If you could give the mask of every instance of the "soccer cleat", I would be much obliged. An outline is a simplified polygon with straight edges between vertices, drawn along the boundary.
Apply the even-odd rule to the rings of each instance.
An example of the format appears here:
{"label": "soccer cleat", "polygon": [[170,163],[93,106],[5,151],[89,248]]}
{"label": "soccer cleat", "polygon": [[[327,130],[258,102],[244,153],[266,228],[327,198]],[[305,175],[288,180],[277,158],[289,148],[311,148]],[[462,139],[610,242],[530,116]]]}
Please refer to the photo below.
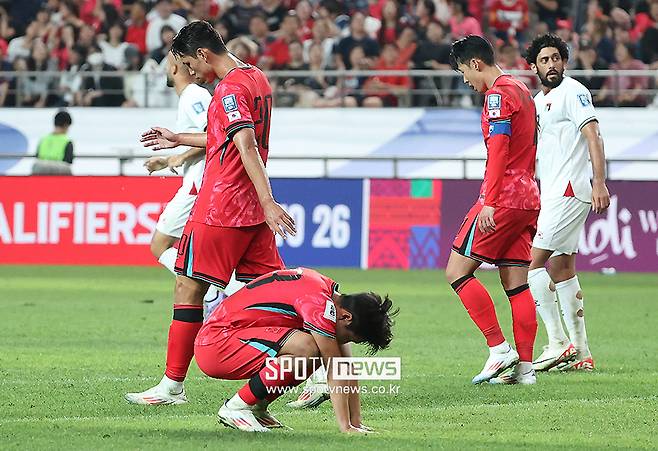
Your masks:
{"label": "soccer cleat", "polygon": [[570,342],[565,345],[557,347],[545,346],[543,352],[537,359],[533,361],[533,369],[536,371],[547,371],[560,364],[570,362],[576,359],[577,350]]}
{"label": "soccer cleat", "polygon": [[256,417],[253,410],[249,409],[231,409],[224,403],[220,408],[217,415],[218,422],[230,428],[236,429],[248,432],[269,432],[269,429],[261,424]]}
{"label": "soccer cleat", "polygon": [[519,362],[519,354],[510,346],[509,350],[504,353],[491,353],[484,366],[483,370],[473,378],[472,383],[474,384],[478,384],[489,381],[491,379],[497,376],[507,369],[512,367]]}
{"label": "soccer cleat", "polygon": [[304,389],[297,399],[286,404],[288,407],[296,409],[305,409],[317,407],[325,401],[330,400],[329,389],[327,383],[313,383],[309,381],[304,388]]}
{"label": "soccer cleat", "polygon": [[267,428],[283,428],[284,426],[281,422],[274,417],[267,409],[269,403],[263,403],[261,404],[257,404],[252,411],[257,421],[263,426]]}
{"label": "soccer cleat", "polygon": [[595,365],[593,360],[591,356],[581,359],[576,358],[576,359],[568,362],[564,362],[559,364],[549,371],[559,371],[563,372],[570,371],[586,371],[590,372],[595,369]]}
{"label": "soccer cleat", "polygon": [[188,401],[185,394],[184,388],[178,393],[172,393],[171,391],[159,384],[152,388],[140,393],[129,393],[125,395],[125,398],[129,403],[143,405],[177,405],[187,403]]}
{"label": "soccer cleat", "polygon": [[515,367],[507,369],[496,377],[489,380],[489,384],[500,384],[511,385],[515,384],[528,385],[532,385],[536,384],[536,376],[534,368],[522,373],[520,372],[518,364]]}

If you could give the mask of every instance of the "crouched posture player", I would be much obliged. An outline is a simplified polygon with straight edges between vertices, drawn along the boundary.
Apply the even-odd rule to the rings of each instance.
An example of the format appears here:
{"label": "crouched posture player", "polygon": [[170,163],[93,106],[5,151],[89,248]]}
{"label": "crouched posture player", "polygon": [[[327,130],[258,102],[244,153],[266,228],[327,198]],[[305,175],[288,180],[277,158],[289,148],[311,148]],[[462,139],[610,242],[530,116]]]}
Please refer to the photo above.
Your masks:
{"label": "crouched posture player", "polygon": [[[249,379],[248,383],[220,407],[217,419],[226,426],[250,432],[266,432],[270,428],[283,426],[267,410],[268,405],[287,390],[304,381],[315,369],[316,358],[320,357],[327,370],[332,403],[339,427],[342,432],[368,432],[361,419],[360,402],[356,381],[337,381],[332,378],[333,357],[350,357],[350,343],[366,343],[372,353],[387,348],[392,338],[392,318],[398,312],[391,312],[392,302],[373,293],[339,295],[337,283],[313,270],[301,268],[271,272],[256,279],[222,302],[199,331],[195,344],[195,358],[200,369],[210,377],[230,380]],[[291,368],[283,359],[290,359],[298,366],[295,371],[284,372],[281,368]]]}
{"label": "crouched posture player", "polygon": [[[478,201],[468,213],[456,237],[446,270],[446,276],[463,303],[472,319],[484,335],[490,350],[490,355],[481,373],[474,377],[472,382],[515,383],[533,384],[537,381],[531,364],[537,325],[535,307],[527,282],[531,243],[535,230],[539,207],[539,191],[535,179],[536,131],[535,107],[529,91],[523,83],[505,74],[494,63],[494,54],[490,43],[479,36],[469,36],[453,43],[451,57],[453,68],[463,73],[464,81],[477,91],[486,94],[482,117],[482,130],[487,150],[486,170]],[[498,266],[501,281],[511,304],[514,338],[518,353],[505,340],[498,322],[492,300],[484,286],[475,278],[474,273],[483,261]]]}
{"label": "crouched posture player", "polygon": [[[535,370],[594,370],[594,364],[587,340],[583,304],[583,297],[575,267],[579,238],[590,210],[600,214],[609,207],[610,197],[605,182],[605,159],[602,140],[590,93],[585,86],[572,78],[563,75],[569,57],[567,44],[557,36],[548,34],[535,38],[528,49],[527,60],[542,82],[541,90],[535,97],[539,125],[538,158],[541,181],[541,209],[538,221],[538,229],[533,244],[529,283],[540,315],[546,327],[549,343],[534,363]],[[558,297],[569,336],[564,333],[558,308]],[[591,158],[593,180],[590,185],[588,152]],[[548,273],[544,266],[550,261]]]}
{"label": "crouched posture player", "polygon": [[201,82],[210,83],[219,78],[209,109],[207,133],[175,133],[163,128],[153,128],[142,136],[143,145],[156,149],[184,146],[207,148],[207,159],[202,183],[182,235],[175,266],[176,280],[173,318],[169,331],[165,375],[157,386],[143,392],[126,394],[126,400],[138,404],[179,404],[187,402],[183,384],[194,352],[194,341],[203,321],[203,296],[211,284],[223,289],[234,271],[239,282],[248,282],[261,275],[285,267],[277,249],[273,232],[283,235],[295,233],[294,221],[274,199],[265,168],[268,154],[272,91],[265,75],[259,69],[241,62],[229,54],[220,36],[208,22],[196,21],[184,26],[174,40],[171,52]]}

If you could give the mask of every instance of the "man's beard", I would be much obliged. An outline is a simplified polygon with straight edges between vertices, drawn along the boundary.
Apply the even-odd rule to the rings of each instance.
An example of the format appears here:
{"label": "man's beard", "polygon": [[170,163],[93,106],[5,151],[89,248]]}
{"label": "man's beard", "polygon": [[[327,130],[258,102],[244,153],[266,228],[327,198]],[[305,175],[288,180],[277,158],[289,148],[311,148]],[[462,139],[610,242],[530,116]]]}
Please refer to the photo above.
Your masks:
{"label": "man's beard", "polygon": [[560,85],[563,79],[563,73],[561,73],[557,71],[552,71],[551,74],[552,75],[556,74],[557,76],[554,81],[550,81],[547,77],[548,77],[548,72],[547,74],[543,76],[539,76],[542,85],[552,89],[555,88]]}

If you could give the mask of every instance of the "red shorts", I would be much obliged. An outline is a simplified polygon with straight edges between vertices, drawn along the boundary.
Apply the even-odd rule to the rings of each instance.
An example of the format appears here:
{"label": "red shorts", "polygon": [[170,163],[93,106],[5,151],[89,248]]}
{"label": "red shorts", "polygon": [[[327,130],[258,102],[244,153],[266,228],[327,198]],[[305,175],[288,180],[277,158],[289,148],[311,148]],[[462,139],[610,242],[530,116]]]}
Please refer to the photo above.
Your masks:
{"label": "red shorts", "polygon": [[531,248],[533,238],[536,232],[537,222],[539,211],[497,207],[494,212],[495,232],[482,234],[477,226],[477,218],[483,206],[478,202],[471,209],[466,216],[453,243],[453,251],[472,259],[500,266],[529,266],[531,259]]}
{"label": "red shorts", "polygon": [[202,280],[225,289],[234,270],[238,281],[248,282],[264,274],[286,268],[277,249],[274,235],[266,223],[245,227],[230,227],[212,226],[192,221],[188,221],[181,236],[175,268],[176,274]]}
{"label": "red shorts", "polygon": [[[214,378],[229,380],[235,380],[248,379],[260,371],[266,363],[266,359],[276,356],[285,343],[298,329],[272,326],[273,327],[252,327],[240,329],[225,329],[220,332],[216,329],[204,328],[200,331],[195,344],[195,359],[200,369],[207,375]],[[219,341],[209,344],[202,344],[206,334],[214,337],[219,336]]]}

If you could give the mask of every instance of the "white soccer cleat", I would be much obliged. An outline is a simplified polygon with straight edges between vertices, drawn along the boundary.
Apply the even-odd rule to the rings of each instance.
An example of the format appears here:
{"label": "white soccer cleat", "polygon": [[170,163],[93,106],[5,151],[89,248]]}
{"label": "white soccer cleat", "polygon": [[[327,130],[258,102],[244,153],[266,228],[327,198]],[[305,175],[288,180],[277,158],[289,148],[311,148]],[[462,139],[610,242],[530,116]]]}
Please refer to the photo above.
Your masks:
{"label": "white soccer cleat", "polygon": [[317,407],[324,402],[330,399],[328,383],[315,383],[308,381],[305,386],[304,389],[297,399],[286,404],[288,407],[296,409],[305,409]]}
{"label": "white soccer cleat", "polygon": [[489,357],[486,362],[482,371],[472,379],[472,384],[478,384],[489,381],[491,379],[497,376],[507,369],[512,367],[519,362],[519,354],[510,346],[508,351],[504,353],[499,353],[491,352]]}
{"label": "white soccer cleat", "polygon": [[577,350],[569,341],[567,344],[556,347],[553,347],[549,345],[545,346],[541,355],[533,361],[533,369],[536,371],[548,371],[552,368],[557,366],[563,363],[570,362],[576,359]]}
{"label": "white soccer cleat", "polygon": [[220,408],[217,415],[218,422],[230,428],[236,429],[247,432],[269,432],[269,429],[261,424],[255,416],[253,409],[231,409],[224,403]]}
{"label": "white soccer cleat", "polygon": [[515,384],[528,385],[532,385],[536,384],[536,377],[535,370],[531,368],[524,372],[520,372],[520,365],[516,365],[515,367],[507,369],[496,377],[489,380],[489,384],[500,384],[511,385]]}
{"label": "white soccer cleat", "polygon": [[552,368],[550,371],[559,371],[563,372],[570,371],[583,371],[590,372],[595,369],[595,365],[593,360],[591,356],[582,359],[576,358],[573,360],[567,362],[563,362]]}
{"label": "white soccer cleat", "polygon": [[284,426],[281,422],[274,417],[267,409],[269,403],[265,402],[256,405],[252,411],[255,417],[260,424],[264,427],[269,429],[276,428],[283,428]]}
{"label": "white soccer cleat", "polygon": [[177,405],[187,403],[188,401],[185,394],[184,388],[181,388],[181,391],[177,393],[173,393],[161,384],[159,384],[141,393],[129,393],[125,395],[125,398],[129,403],[143,405]]}

